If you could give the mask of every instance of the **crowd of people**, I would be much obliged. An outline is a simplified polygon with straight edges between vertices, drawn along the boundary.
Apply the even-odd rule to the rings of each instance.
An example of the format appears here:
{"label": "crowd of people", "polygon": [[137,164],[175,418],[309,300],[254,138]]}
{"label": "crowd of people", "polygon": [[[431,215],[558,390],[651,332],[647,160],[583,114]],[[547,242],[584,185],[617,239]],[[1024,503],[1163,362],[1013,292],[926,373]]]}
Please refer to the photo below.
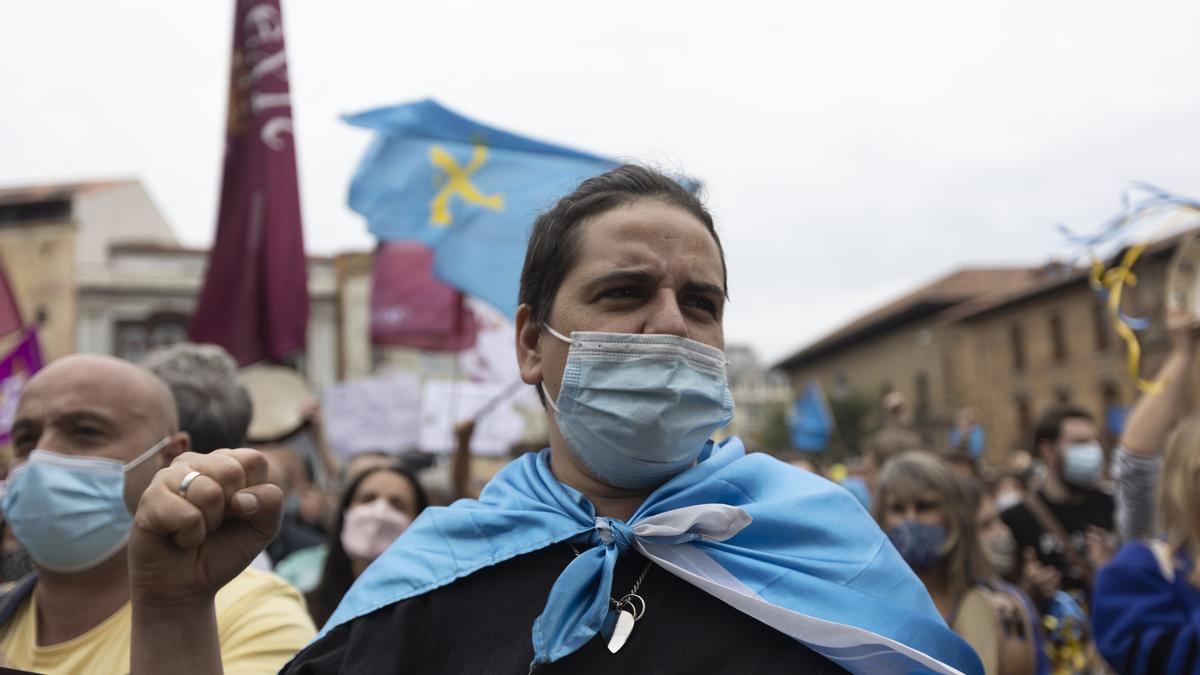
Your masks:
{"label": "crowd of people", "polygon": [[372,451],[339,463],[325,442],[320,407],[292,400],[285,423],[260,423],[271,407],[252,400],[231,357],[214,345],[177,344],[134,364],[101,355],[72,355],[50,363],[25,385],[12,431],[13,465],[4,484],[0,571],[0,665],[38,673],[611,672],[906,672],[1021,674],[1200,672],[1200,414],[1179,418],[1198,334],[1191,314],[1177,311],[1166,318],[1173,344],[1155,389],[1136,402],[1116,447],[1106,452],[1089,411],[1065,405],[1043,412],[1027,448],[993,465],[983,427],[965,410],[941,439],[926,439],[905,427],[902,397],[885,398],[882,425],[847,476],[810,457],[787,462],[709,438],[735,414],[724,373],[722,312],[728,284],[723,251],[711,217],[694,195],[654,170],[626,165],[584,183],[535,221],[521,283],[516,345],[523,380],[537,387],[550,420],[547,449],[520,453],[479,491],[466,471],[472,423],[460,425],[450,480],[430,482],[420,459]]}

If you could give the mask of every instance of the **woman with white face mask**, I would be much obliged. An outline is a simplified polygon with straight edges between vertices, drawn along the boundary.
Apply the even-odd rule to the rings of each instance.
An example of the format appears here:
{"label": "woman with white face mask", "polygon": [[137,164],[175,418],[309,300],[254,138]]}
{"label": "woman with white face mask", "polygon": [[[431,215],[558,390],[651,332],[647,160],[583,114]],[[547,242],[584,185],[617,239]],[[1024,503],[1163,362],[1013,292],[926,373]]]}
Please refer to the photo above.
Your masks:
{"label": "woman with white face mask", "polygon": [[308,606],[315,623],[320,626],[325,621],[354,581],[392,542],[396,540],[428,505],[427,495],[415,477],[406,470],[396,466],[373,467],[356,476],[345,488],[327,546],[327,554],[320,583],[308,596]]}

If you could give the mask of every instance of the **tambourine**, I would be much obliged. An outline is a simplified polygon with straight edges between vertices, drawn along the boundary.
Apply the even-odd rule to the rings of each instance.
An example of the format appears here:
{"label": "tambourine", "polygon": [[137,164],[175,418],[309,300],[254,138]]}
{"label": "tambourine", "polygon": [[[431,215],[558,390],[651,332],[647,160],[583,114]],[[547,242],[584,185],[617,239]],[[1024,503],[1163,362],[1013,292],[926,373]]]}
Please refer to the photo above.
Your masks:
{"label": "tambourine", "polygon": [[980,585],[969,590],[960,604],[952,629],[976,650],[988,674],[1011,675],[1034,675],[1037,669],[1036,642],[1039,638],[1020,598],[1009,591]]}
{"label": "tambourine", "polygon": [[1168,271],[1166,307],[1170,310],[1186,309],[1191,311],[1193,315],[1200,316],[1200,238],[1195,234],[1190,234],[1180,244]]}
{"label": "tambourine", "polygon": [[284,437],[298,430],[305,420],[302,414],[304,405],[314,394],[303,376],[293,369],[281,366],[260,364],[247,367],[238,372],[239,381],[246,389],[253,406],[252,419],[247,432],[247,440],[253,442],[266,442]]}

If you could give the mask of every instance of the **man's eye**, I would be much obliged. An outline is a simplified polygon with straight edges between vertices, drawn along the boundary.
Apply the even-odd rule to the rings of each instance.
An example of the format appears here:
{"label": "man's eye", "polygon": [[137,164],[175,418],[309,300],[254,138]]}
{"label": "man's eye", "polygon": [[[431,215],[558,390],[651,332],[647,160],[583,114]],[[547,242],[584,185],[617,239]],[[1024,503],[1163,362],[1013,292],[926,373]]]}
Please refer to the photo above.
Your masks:
{"label": "man's eye", "polygon": [[710,314],[715,317],[717,314],[717,307],[715,302],[705,297],[695,297],[685,300],[685,305],[699,309]]}
{"label": "man's eye", "polygon": [[32,433],[16,434],[11,438],[14,449],[19,452],[28,453],[33,449],[37,441],[36,435]]}
{"label": "man's eye", "polygon": [[601,297],[615,299],[631,299],[641,297],[642,293],[637,287],[618,287],[606,290],[601,295]]}

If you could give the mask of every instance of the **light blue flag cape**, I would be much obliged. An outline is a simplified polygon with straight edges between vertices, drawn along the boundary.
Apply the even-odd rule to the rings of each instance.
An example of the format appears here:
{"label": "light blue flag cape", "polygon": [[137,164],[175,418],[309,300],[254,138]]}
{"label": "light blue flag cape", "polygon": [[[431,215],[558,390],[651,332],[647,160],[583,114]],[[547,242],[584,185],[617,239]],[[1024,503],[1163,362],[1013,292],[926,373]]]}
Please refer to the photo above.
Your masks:
{"label": "light blue flag cape", "polygon": [[746,455],[740,440],[707,446],[698,464],[653,491],[629,522],[596,517],[592,504],[581,493],[557,481],[549,468],[549,449],[510,462],[486,487],[479,499],[426,509],[407,531],[357,579],[316,639],[339,625],[396,602],[442,587],[475,571],[566,540],[588,549],[568,564],[551,589],[544,610],[531,628],[536,664],[556,661],[578,649],[599,632],[608,615],[613,569],[621,552],[634,548],[656,564],[749,615],[789,635],[853,673],[984,673],[974,651],[945,625],[924,588],[868,514],[849,493],[826,480],[758,453]]}
{"label": "light blue flag cape", "polygon": [[415,240],[433,248],[435,277],[463,292],[480,298],[514,318],[517,305],[517,291],[530,228],[536,216],[587,179],[617,166],[612,160],[515,135],[462,117],[429,99],[413,103],[374,110],[344,117],[348,123],[378,132],[351,181],[348,206],[366,217],[371,232],[381,240]]}

